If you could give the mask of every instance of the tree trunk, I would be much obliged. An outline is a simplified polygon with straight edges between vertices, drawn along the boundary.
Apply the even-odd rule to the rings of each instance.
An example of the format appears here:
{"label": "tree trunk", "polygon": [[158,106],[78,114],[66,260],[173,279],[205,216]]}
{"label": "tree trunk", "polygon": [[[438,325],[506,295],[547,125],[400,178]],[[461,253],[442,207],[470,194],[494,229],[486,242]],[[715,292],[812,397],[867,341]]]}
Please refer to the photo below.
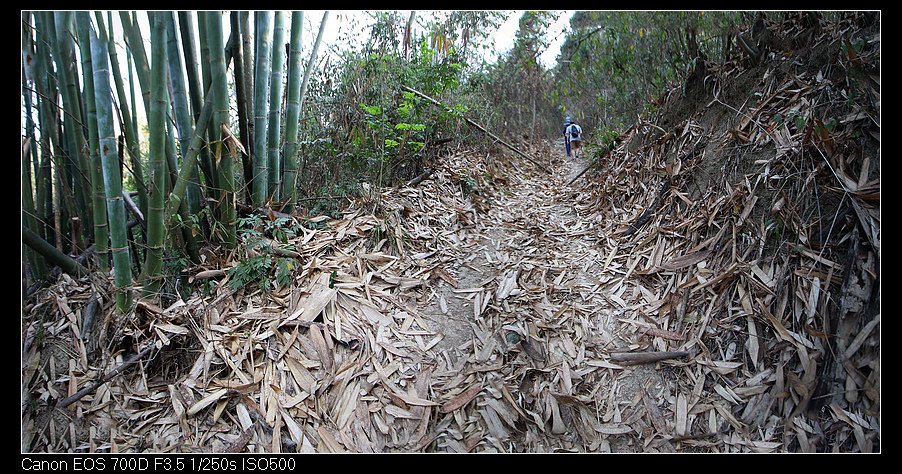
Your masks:
{"label": "tree trunk", "polygon": [[[408,52],[410,48],[412,41],[412,29],[415,17],[416,11],[412,10],[410,14],[407,22],[405,27],[403,45],[403,55],[405,59],[408,59]],[[464,49],[466,49],[466,33],[464,36]]]}
{"label": "tree trunk", "polygon": [[533,94],[532,101],[532,115],[531,128],[531,132],[530,136],[534,139],[535,139],[535,134],[536,112],[536,101],[535,94]]}

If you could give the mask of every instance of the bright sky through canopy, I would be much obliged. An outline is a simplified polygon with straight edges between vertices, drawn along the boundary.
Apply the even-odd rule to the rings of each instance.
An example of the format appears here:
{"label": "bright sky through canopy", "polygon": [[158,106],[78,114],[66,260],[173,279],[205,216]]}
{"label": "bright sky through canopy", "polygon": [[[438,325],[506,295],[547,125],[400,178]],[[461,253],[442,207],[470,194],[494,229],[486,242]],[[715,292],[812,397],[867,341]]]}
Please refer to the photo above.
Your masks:
{"label": "bright sky through canopy", "polygon": [[[339,40],[340,32],[345,31],[349,28],[355,27],[362,30],[353,37],[363,40],[369,33],[366,25],[369,21],[368,11],[354,10],[333,10],[324,33],[323,42],[324,48],[330,51],[340,51],[344,47]],[[574,11],[563,11],[555,22],[550,25],[546,32],[546,40],[550,42],[548,47],[540,56],[539,61],[544,67],[549,68],[554,66],[562,44],[565,38],[564,31],[569,27],[569,23]],[[495,42],[494,47],[485,59],[491,62],[497,59],[498,54],[506,52],[513,46],[520,19],[524,12],[523,10],[516,10],[509,13],[506,21],[500,25],[496,33],[492,36]],[[304,11],[305,16],[304,47],[312,46],[323,11],[309,11]],[[441,18],[451,11],[447,10],[435,11],[417,10],[417,22],[437,17]],[[405,17],[409,16],[410,10],[398,10]],[[422,28],[418,25],[413,28],[415,33]]]}

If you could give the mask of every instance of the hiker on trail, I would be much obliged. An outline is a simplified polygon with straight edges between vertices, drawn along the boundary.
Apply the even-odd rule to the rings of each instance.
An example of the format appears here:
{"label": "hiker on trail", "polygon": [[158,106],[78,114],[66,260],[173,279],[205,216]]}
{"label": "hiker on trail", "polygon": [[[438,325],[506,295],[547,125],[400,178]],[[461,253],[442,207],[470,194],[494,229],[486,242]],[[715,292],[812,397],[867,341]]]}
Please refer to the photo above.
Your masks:
{"label": "hiker on trail", "polygon": [[565,139],[567,143],[568,153],[569,157],[571,149],[576,157],[579,157],[581,146],[581,136],[582,130],[578,123],[572,120],[565,130]]}
{"label": "hiker on trail", "polygon": [[571,148],[567,133],[571,122],[571,118],[568,114],[565,119],[564,127],[563,131],[566,153],[567,157],[571,157]]}

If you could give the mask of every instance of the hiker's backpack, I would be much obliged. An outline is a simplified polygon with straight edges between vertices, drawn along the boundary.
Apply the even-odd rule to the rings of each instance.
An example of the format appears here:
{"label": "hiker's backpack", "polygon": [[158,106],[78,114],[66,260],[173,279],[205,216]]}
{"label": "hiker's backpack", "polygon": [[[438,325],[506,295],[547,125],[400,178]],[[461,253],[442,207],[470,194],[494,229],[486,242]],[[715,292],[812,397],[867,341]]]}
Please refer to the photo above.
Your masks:
{"label": "hiker's backpack", "polygon": [[580,139],[581,129],[578,124],[571,124],[570,126],[570,130],[571,140],[578,140]]}

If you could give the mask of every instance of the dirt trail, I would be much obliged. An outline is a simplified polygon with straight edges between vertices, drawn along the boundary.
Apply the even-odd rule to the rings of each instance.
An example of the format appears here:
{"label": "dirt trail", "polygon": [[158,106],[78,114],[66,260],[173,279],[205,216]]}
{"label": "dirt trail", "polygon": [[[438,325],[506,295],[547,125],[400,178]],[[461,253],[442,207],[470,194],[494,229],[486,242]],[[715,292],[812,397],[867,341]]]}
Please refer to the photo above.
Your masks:
{"label": "dirt trail", "polygon": [[[538,172],[509,175],[510,186],[491,196],[489,213],[477,221],[464,244],[469,250],[447,269],[456,277],[456,288],[444,279],[438,279],[421,311],[428,317],[430,329],[445,337],[430,350],[438,365],[435,376],[440,380],[478,367],[488,379],[510,380],[532,370],[550,374],[546,390],[583,407],[553,407],[551,417],[572,418],[563,430],[555,419],[550,433],[535,432],[538,438],[511,436],[508,451],[540,451],[548,449],[586,451],[643,451],[643,447],[614,429],[609,436],[590,436],[570,426],[586,406],[594,405],[596,422],[622,421],[621,407],[634,404],[646,385],[649,391],[660,391],[662,385],[653,365],[630,368],[599,380],[593,377],[596,367],[586,366],[590,351],[626,346],[618,339],[617,309],[613,311],[600,277],[610,251],[596,233],[599,223],[578,213],[575,191],[565,184],[587,165],[585,159],[564,157],[561,143],[553,143],[541,160],[552,165],[552,177]],[[513,278],[517,287],[509,294],[544,293],[539,303],[531,306],[541,314],[525,311],[526,307],[496,297],[505,280]],[[539,384],[531,392],[522,384],[505,383],[514,399],[535,397]],[[460,444],[439,440],[435,450],[460,451]],[[527,354],[511,357],[511,346]],[[485,291],[496,296],[485,302]],[[521,330],[517,335],[510,334],[514,326]],[[579,402],[571,398],[583,391]],[[557,414],[563,408],[566,415]]]}
{"label": "dirt trail", "polygon": [[[434,290],[436,296],[426,308],[425,312],[433,323],[432,328],[445,336],[435,348],[438,353],[447,352],[454,366],[465,351],[458,347],[471,341],[475,334],[471,326],[475,323],[472,294],[453,292],[457,288],[479,288],[501,276],[498,264],[521,260],[525,256],[513,244],[524,240],[528,234],[520,224],[524,219],[510,216],[527,216],[530,209],[546,205],[550,202],[536,202],[537,199],[548,199],[547,192],[538,193],[544,188],[556,189],[558,193],[553,196],[555,204],[553,208],[559,216],[572,218],[575,214],[572,207],[558,202],[566,197],[562,186],[585,165],[583,160],[568,156],[560,164],[555,177],[561,176],[567,179],[556,179],[551,183],[543,180],[544,176],[530,176],[516,185],[509,193],[496,196],[497,200],[489,212],[489,218],[481,220],[470,240],[464,243],[470,247],[470,252],[464,258],[457,260],[452,270],[457,276],[458,284],[456,288],[444,280],[438,280]],[[564,145],[555,143],[557,150]],[[562,222],[557,222],[558,231]],[[543,231],[549,228],[540,226]],[[503,214],[497,209],[503,209]]]}

